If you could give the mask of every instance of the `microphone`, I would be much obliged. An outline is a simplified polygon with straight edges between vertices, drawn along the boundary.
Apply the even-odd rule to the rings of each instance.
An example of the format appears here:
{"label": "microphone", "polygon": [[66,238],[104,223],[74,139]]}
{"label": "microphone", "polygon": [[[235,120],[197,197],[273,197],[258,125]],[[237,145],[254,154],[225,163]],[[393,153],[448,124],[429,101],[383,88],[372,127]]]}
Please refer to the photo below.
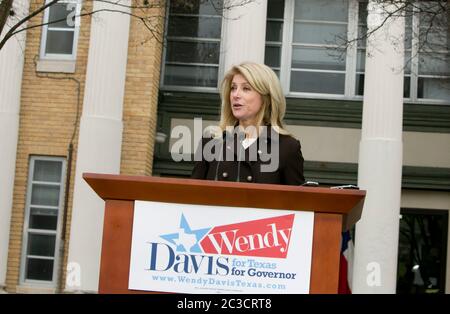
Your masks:
{"label": "microphone", "polygon": [[215,173],[215,177],[214,180],[217,181],[218,181],[218,172],[220,163],[222,158],[221,159],[223,152],[223,143],[222,143],[220,151],[219,159],[218,160]]}
{"label": "microphone", "polygon": [[240,182],[240,157],[241,147],[239,147],[238,162],[237,175],[236,182]]}
{"label": "microphone", "polygon": [[218,181],[218,172],[220,163],[223,156],[223,146],[226,144],[223,142],[226,136],[226,131],[223,132],[221,147],[219,156],[217,164],[215,173],[215,177],[214,180],[217,181]]}
{"label": "microphone", "polygon": [[245,139],[245,133],[238,131],[238,141],[237,145],[239,148],[238,156],[238,160],[237,177],[236,182],[240,182],[240,175],[241,157],[241,153],[243,149],[243,145],[242,142],[244,137]]}

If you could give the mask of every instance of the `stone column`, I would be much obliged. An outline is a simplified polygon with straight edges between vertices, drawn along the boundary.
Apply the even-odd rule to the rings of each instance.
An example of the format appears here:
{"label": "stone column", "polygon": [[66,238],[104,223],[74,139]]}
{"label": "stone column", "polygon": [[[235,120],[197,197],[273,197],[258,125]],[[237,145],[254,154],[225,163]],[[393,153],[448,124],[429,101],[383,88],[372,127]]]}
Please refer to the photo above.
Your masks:
{"label": "stone column", "polygon": [[[4,47],[0,51],[0,134],[2,134],[0,141],[0,248],[0,291],[5,285],[8,255],[9,237],[14,185],[16,156],[19,128],[19,119],[22,79],[24,63],[26,35],[26,31],[23,31],[8,40]],[[0,36],[0,41],[11,27],[16,20],[20,20],[28,14],[29,6],[29,0],[17,0],[13,2],[13,9],[15,13],[15,18],[8,20],[3,32]]]}
{"label": "stone column", "polygon": [[[399,231],[399,220],[402,172],[402,125],[403,101],[404,32],[405,28],[404,17],[397,16],[389,18],[383,26],[370,36],[367,42],[362,128],[359,157],[358,180],[359,187],[367,191],[365,203],[361,219],[356,226],[354,270],[353,275],[353,293],[396,293],[397,258]],[[367,22],[369,32],[383,24],[389,11],[395,10],[394,6],[373,1],[369,1]]]}
{"label": "stone column", "polygon": [[230,9],[224,11],[225,18],[224,23],[223,46],[221,47],[224,67],[224,72],[228,71],[231,67],[245,61],[251,61],[259,63],[264,63],[265,42],[267,9],[267,0],[255,1],[250,1],[244,5],[239,1],[227,1],[224,3],[233,5]]}
{"label": "stone column", "polygon": [[[73,291],[94,292],[98,291],[98,285],[103,225],[104,203],[87,184],[81,177],[84,172],[120,174],[120,166],[123,124],[122,117],[126,72],[130,16],[126,14],[103,11],[93,15],[91,28],[88,60],[82,117],[81,116],[76,167],[69,249],[66,291]],[[106,9],[119,10],[130,13],[129,8],[95,0],[93,10],[97,11]],[[130,6],[130,0],[120,2]],[[72,274],[71,270],[77,271]]]}

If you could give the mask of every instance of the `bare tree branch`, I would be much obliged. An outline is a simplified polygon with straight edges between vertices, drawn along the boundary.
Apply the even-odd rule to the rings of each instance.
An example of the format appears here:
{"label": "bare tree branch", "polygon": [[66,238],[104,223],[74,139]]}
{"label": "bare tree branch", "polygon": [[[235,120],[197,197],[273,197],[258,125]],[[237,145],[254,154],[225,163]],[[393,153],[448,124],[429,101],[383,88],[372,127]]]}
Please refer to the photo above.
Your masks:
{"label": "bare tree branch", "polygon": [[[139,20],[144,23],[144,25],[151,33],[155,39],[159,39],[159,37],[155,30],[150,27],[148,20],[152,18],[159,18],[162,16],[147,16],[143,17],[129,12],[112,9],[99,9],[99,10],[82,13],[73,17],[80,18],[86,16],[91,16],[98,13],[103,12],[118,13],[128,15]],[[48,25],[54,24],[60,22],[66,21],[66,18],[61,18],[63,19],[53,20],[49,22],[32,25],[22,28],[13,32],[12,33],[8,32],[8,39],[13,36],[21,32],[43,26]],[[0,50],[4,44],[7,40],[6,35],[0,44]]]}
{"label": "bare tree branch", "polygon": [[[160,8],[165,6],[165,0],[154,0],[150,2],[145,0],[142,1],[144,5],[131,5],[133,4],[128,5],[126,4],[120,3],[121,1],[120,0],[116,1],[104,0],[84,0],[85,4],[87,2],[95,3],[93,2],[105,3],[113,5],[118,7],[134,9],[145,9]],[[134,2],[139,2],[138,0],[134,0]]]}
{"label": "bare tree branch", "polygon": [[8,39],[12,37],[12,36],[20,31],[15,32],[19,27],[31,19],[35,16],[42,12],[47,8],[55,4],[61,0],[52,0],[52,1],[44,5],[33,12],[22,19],[17,23],[6,33],[4,37],[0,43],[0,50],[2,49]]}
{"label": "bare tree branch", "polygon": [[0,3],[0,36],[2,32],[8,18],[10,14],[12,6],[13,0],[2,0]]}
{"label": "bare tree branch", "polygon": [[[353,38],[347,38],[347,34],[340,36],[335,36],[334,45],[329,45],[344,53],[352,45],[359,42],[368,40],[390,20],[397,17],[402,16],[408,19],[419,21],[418,32],[411,25],[407,26],[406,37],[410,35],[418,40],[413,42],[412,53],[407,57],[405,65],[413,59],[417,58],[419,53],[426,54],[428,58],[449,61],[450,35],[450,10],[448,0],[427,1],[415,0],[372,0],[381,6],[383,17],[379,24],[374,28],[365,32],[358,34]],[[407,38],[391,38],[394,45],[396,41],[403,41]],[[358,21],[365,23],[367,21]]]}
{"label": "bare tree branch", "polygon": [[[129,4],[123,3],[119,0],[84,0],[84,2],[89,2],[93,3],[98,2],[108,4],[115,8],[104,8],[82,13],[75,16],[77,18],[85,16],[92,16],[99,12],[103,12],[120,13],[128,15],[142,22],[144,26],[149,32],[152,38],[156,38],[159,42],[163,42],[162,37],[163,34],[158,32],[156,27],[152,24],[152,20],[163,18],[162,16],[148,15],[148,10],[160,8],[164,8],[167,0],[131,0]],[[62,0],[52,0],[34,11],[14,24],[5,35],[0,42],[0,51],[10,38],[19,33],[27,30],[64,21],[65,19],[52,20],[45,23],[40,23],[24,27],[22,26],[34,17],[41,13],[46,9],[56,4]],[[172,0],[173,3],[184,8],[193,8],[197,5],[205,2],[209,2],[216,12],[223,16],[224,11],[248,4],[256,0]],[[10,8],[14,0],[1,0],[0,5],[0,13],[4,16],[6,13],[5,24],[9,14],[7,8]],[[121,9],[129,9],[131,12],[122,11]],[[3,21],[0,14],[0,23]]]}

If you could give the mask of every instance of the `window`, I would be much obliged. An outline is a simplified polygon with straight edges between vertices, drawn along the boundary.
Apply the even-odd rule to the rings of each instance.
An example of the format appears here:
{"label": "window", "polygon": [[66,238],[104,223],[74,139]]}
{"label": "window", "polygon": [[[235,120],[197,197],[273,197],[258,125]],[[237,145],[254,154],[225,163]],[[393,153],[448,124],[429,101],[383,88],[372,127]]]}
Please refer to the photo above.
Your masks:
{"label": "window", "polygon": [[349,26],[349,0],[268,0],[268,6],[265,62],[279,74],[284,90],[289,91],[289,95],[321,95],[325,94],[337,96],[347,95],[347,53],[346,49],[340,49],[339,44],[346,40]]}
{"label": "window", "polygon": [[414,46],[418,67],[416,78],[418,87],[413,90],[414,99],[437,99],[450,100],[450,28],[448,14],[449,6],[448,2],[422,1],[418,5],[420,13],[414,15],[413,31],[416,47]]}
{"label": "window", "polygon": [[[368,2],[364,1],[359,1],[358,6],[358,28],[357,32],[359,40],[357,42],[357,55],[356,66],[355,89],[356,95],[363,96],[364,92],[364,75],[365,69],[366,47],[366,40],[364,39],[367,33],[367,8]],[[411,31],[412,19],[410,14],[406,14],[405,25],[406,25],[405,42],[405,54],[404,77],[404,98],[410,98],[411,70],[411,57],[412,53],[411,44],[412,44]]]}
{"label": "window", "polygon": [[280,75],[281,59],[283,36],[284,14],[284,0],[273,0],[269,1],[268,0],[266,31],[265,63],[265,64],[269,66],[276,72],[278,76]]}
{"label": "window", "polygon": [[[330,98],[360,98],[363,94],[366,49],[365,40],[359,40],[354,44],[345,45],[349,39],[363,37],[367,31],[367,1],[357,0],[268,0],[267,24],[265,62],[279,74],[284,89],[291,96]],[[450,56],[449,52],[450,40],[447,13],[448,3],[426,1],[409,5],[406,10],[404,86],[404,96],[407,101],[424,101],[434,103],[448,102],[450,98]],[[408,14],[409,11],[416,10],[422,5],[420,14]],[[442,10],[443,6],[447,6],[447,10]]]}
{"label": "window", "polygon": [[340,36],[346,36],[348,15],[348,5],[347,1],[341,0],[332,1],[326,0],[305,0],[301,1],[295,1],[294,12],[290,79],[290,92],[316,93],[335,94],[345,94],[346,51],[337,49],[336,39]]}
{"label": "window", "polygon": [[169,5],[169,13],[167,21],[167,30],[165,48],[165,56],[162,85],[168,87],[196,87],[217,89],[220,61],[220,46],[222,27],[222,10],[221,12],[222,0],[216,0],[209,1],[201,0],[192,0],[190,1],[171,1]]}
{"label": "window", "polygon": [[[447,4],[433,1],[420,1],[407,6],[404,11],[405,15],[405,60],[404,97],[413,102],[422,100],[431,101],[450,101],[450,56],[449,52],[450,38],[448,24],[447,11],[444,9]],[[358,41],[358,61],[356,85],[357,95],[363,95],[365,44]],[[367,12],[366,10],[367,2],[360,1],[359,6],[359,21],[358,36],[364,35],[367,30],[366,24]]]}
{"label": "window", "polygon": [[74,18],[80,14],[81,6],[81,0],[62,0],[51,6],[45,10],[43,23],[46,24],[42,30],[41,55],[41,59],[52,59],[75,60],[76,56],[76,50],[78,38],[79,26],[79,18]]}
{"label": "window", "polygon": [[413,294],[416,293],[445,293],[446,262],[448,223],[448,211],[444,210],[434,210],[402,209],[401,213],[398,258],[397,287],[397,293]]}
{"label": "window", "polygon": [[42,284],[49,286],[55,286],[57,281],[57,267],[59,260],[59,238],[61,227],[61,213],[63,209],[64,195],[65,160],[61,158],[47,157],[31,157],[28,184],[25,215],[22,262],[21,267],[21,283]]}

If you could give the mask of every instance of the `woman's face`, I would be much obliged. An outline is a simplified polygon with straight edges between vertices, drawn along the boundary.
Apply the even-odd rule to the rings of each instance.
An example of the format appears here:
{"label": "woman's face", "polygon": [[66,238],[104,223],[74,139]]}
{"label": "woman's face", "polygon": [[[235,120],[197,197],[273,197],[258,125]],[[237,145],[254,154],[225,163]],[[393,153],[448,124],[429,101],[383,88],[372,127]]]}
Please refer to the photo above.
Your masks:
{"label": "woman's face", "polygon": [[241,74],[235,74],[232,80],[230,94],[230,101],[232,112],[235,118],[239,120],[241,126],[246,127],[250,125],[256,125],[256,117],[262,105],[262,96],[256,91],[252,87],[247,81]]}

